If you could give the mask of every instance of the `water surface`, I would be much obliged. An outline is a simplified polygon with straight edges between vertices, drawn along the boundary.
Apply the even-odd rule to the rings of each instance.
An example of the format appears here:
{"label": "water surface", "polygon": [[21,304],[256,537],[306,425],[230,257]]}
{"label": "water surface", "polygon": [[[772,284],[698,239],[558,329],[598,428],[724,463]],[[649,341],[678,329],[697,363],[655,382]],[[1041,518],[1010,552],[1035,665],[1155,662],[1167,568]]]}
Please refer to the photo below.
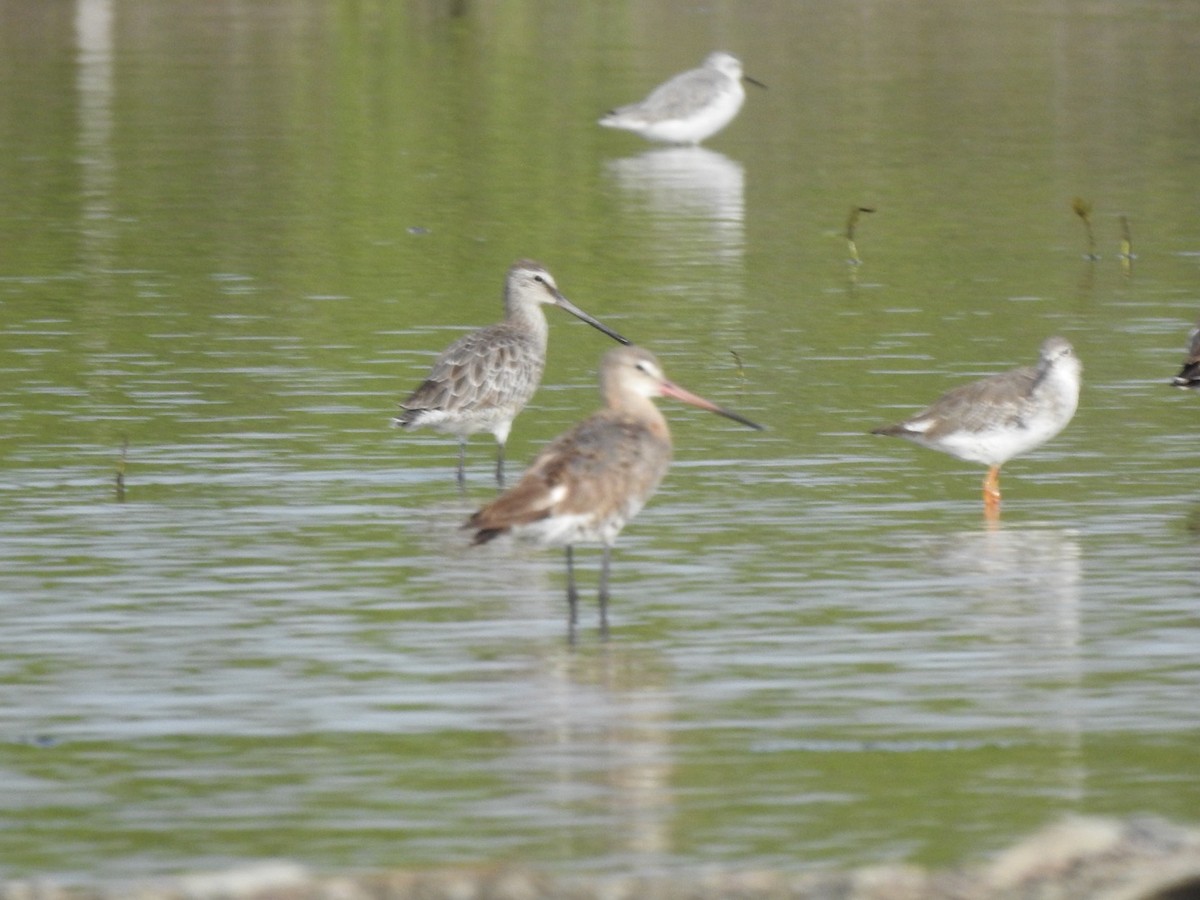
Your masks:
{"label": "water surface", "polygon": [[[1064,813],[1196,817],[1200,500],[1194,485],[1197,397],[1167,387],[1200,304],[1199,144],[1200,11],[1173,3],[814,4],[469,4],[12,2],[0,14],[0,374],[0,862],[6,875],[87,878],[160,874],[283,855],[322,870],[516,858],[570,871],[693,871],[697,865],[827,867],[901,860],[938,864],[981,855]],[[588,602],[574,647],[567,643],[562,554],[500,541],[470,549],[458,525],[494,492],[490,439],[470,443],[467,493],[455,490],[453,440],[389,430],[388,416],[445,343],[497,317],[504,268],[525,255],[545,261],[573,301],[655,351],[677,381],[770,427],[762,434],[666,401],[678,458],[662,490],[623,535],[615,558],[611,639],[601,640]],[[1005,468],[1002,522],[982,521],[978,467],[867,433],[967,379],[1032,361],[1048,333],[1070,337],[1086,365],[1078,417],[1054,442]],[[663,149],[595,126],[595,117],[717,48],[735,51],[769,91],[752,90],[743,115],[702,149]],[[606,338],[553,309],[545,385],[509,440],[511,470],[597,403],[593,372]],[[855,233],[863,265],[848,266],[844,226],[852,207],[867,206]],[[579,579],[590,598],[599,554],[580,552]],[[1091,203],[1095,259],[1071,201]],[[1137,259],[1118,258],[1124,216]]]}

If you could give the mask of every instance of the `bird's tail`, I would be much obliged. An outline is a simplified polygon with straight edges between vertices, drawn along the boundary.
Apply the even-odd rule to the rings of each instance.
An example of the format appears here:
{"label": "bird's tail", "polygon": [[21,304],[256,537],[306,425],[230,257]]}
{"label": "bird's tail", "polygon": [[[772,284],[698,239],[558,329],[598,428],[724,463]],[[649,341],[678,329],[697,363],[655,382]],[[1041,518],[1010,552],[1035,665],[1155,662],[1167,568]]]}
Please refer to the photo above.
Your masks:
{"label": "bird's tail", "polygon": [[[471,542],[472,546],[476,546],[487,543],[509,530],[505,528],[483,528],[477,530],[473,536]],[[467,528],[475,527],[469,522],[462,527]]]}
{"label": "bird's tail", "polygon": [[1173,380],[1173,385],[1180,387],[1191,387],[1200,386],[1200,361],[1186,363],[1180,372]]}
{"label": "bird's tail", "polygon": [[401,411],[399,415],[393,418],[391,423],[393,427],[408,429],[420,424],[420,420],[426,410],[422,408],[413,408],[401,407]]}

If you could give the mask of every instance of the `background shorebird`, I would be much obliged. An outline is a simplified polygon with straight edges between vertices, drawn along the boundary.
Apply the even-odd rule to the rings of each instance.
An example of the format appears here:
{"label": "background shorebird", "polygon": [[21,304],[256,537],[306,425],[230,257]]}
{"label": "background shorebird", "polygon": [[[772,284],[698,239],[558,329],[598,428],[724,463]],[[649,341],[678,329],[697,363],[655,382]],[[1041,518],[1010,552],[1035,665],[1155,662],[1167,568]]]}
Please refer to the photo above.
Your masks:
{"label": "background shorebird", "polygon": [[612,548],[619,533],[651,497],[668,470],[672,456],[672,442],[667,422],[651,398],[671,397],[760,430],[760,426],[678,386],[666,378],[656,358],[644,348],[630,347],[611,349],[602,359],[599,378],[604,407],[554,440],[537,457],[514,487],[474,514],[463,527],[475,530],[473,544],[482,544],[508,531],[529,535],[541,544],[566,547],[571,633],[577,620],[577,595],[573,566],[574,543],[601,543],[603,547],[599,594],[601,628],[606,631],[609,569]]}
{"label": "background shorebird", "polygon": [[598,120],[601,125],[633,132],[648,140],[678,144],[697,144],[724,128],[736,116],[744,102],[745,94],[741,81],[745,80],[760,87],[766,87],[762,83],[743,74],[741,62],[729,53],[718,51],[710,54],[699,67],[676,75],[653,90],[644,100],[613,109]]}
{"label": "background shorebird", "polygon": [[1200,324],[1191,330],[1188,338],[1189,344],[1186,356],[1181,369],[1177,376],[1173,379],[1172,384],[1182,388],[1200,388]]}
{"label": "background shorebird", "polygon": [[871,433],[899,437],[965,460],[990,466],[983,484],[985,510],[991,517],[999,513],[999,468],[1010,459],[1037,447],[1056,436],[1071,420],[1077,408],[1081,382],[1081,364],[1070,343],[1062,337],[1050,337],[1041,346],[1038,364],[995,375],[950,390],[924,411],[898,424],[876,429]]}
{"label": "background shorebird", "polygon": [[535,393],[544,371],[549,327],[540,306],[551,304],[562,308],[621,343],[630,344],[628,340],[567,300],[543,265],[529,260],[514,262],[507,274],[504,295],[505,319],[501,322],[471,333],[454,342],[438,357],[425,381],[400,405],[402,411],[392,424],[405,429],[427,427],[459,437],[457,478],[460,488],[464,483],[465,446],[468,436],[485,431],[493,433],[498,444],[496,479],[503,486],[504,447],[513,421]]}

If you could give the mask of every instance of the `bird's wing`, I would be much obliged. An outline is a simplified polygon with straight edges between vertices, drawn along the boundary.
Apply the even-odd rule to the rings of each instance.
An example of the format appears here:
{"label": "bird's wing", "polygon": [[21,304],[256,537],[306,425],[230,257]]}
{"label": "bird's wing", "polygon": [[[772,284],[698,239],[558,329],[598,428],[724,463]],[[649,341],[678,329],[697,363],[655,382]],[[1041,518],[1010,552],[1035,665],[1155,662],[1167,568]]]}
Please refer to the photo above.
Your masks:
{"label": "bird's wing", "polygon": [[470,333],[452,344],[438,357],[426,379],[400,405],[405,411],[414,412],[426,410],[461,410],[502,403],[517,397],[529,398],[536,389],[544,367],[541,358],[525,334],[502,324]]}
{"label": "bird's wing", "polygon": [[637,498],[639,506],[657,487],[669,465],[671,452],[669,443],[656,438],[641,422],[612,415],[605,411],[586,419],[556,439],[541,451],[516,485],[472,516],[466,526],[479,530],[495,532],[555,515],[593,515],[601,519],[615,510],[626,508],[630,497]]}
{"label": "bird's wing", "polygon": [[1031,366],[991,376],[953,389],[942,396],[929,409],[901,424],[914,431],[937,432],[939,422],[952,423],[954,430],[979,432],[998,427],[1011,427],[1021,425],[1032,404],[1032,392],[1037,380],[1037,370]]}
{"label": "bird's wing", "polygon": [[694,112],[699,100],[720,90],[725,75],[705,67],[688,71],[675,76],[654,89],[641,103],[631,105],[651,118],[662,119],[684,117]]}

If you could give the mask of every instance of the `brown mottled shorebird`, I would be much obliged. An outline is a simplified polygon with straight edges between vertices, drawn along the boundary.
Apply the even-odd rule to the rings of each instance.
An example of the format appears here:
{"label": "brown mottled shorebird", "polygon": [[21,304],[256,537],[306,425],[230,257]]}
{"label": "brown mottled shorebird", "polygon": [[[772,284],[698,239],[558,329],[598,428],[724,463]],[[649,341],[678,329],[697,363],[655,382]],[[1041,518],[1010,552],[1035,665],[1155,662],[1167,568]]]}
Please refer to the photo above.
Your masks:
{"label": "brown mottled shorebird", "polygon": [[638,346],[611,349],[602,359],[599,378],[604,407],[554,440],[536,458],[515,486],[475,513],[463,527],[475,530],[473,544],[482,544],[508,531],[529,536],[542,545],[565,546],[571,629],[577,621],[577,595],[573,567],[573,544],[598,543],[604,545],[599,590],[601,627],[607,629],[608,580],[611,551],[619,533],[653,495],[670,466],[673,445],[666,420],[652,399],[666,396],[719,414],[760,431],[762,427],[667,380],[655,356]]}
{"label": "brown mottled shorebird", "polygon": [[631,131],[648,140],[676,144],[697,144],[724,128],[738,113],[745,99],[742,80],[765,88],[762,83],[745,75],[738,58],[726,52],[718,51],[708,55],[699,67],[678,74],[657,87],[644,100],[613,109],[598,120],[602,126]]}
{"label": "brown mottled shorebird", "polygon": [[876,429],[871,433],[905,438],[920,445],[966,460],[990,466],[983,483],[985,511],[991,518],[998,514],[1000,501],[999,470],[1010,459],[1035,448],[1056,436],[1069,422],[1076,411],[1081,383],[1081,364],[1070,343],[1062,337],[1050,337],[1041,346],[1038,364],[994,375],[950,390],[924,411],[898,424]]}
{"label": "brown mottled shorebird", "polygon": [[504,294],[505,320],[471,333],[454,342],[438,357],[425,381],[400,405],[402,411],[392,424],[405,429],[427,427],[459,437],[458,484],[463,487],[466,440],[471,435],[486,431],[493,434],[498,444],[496,479],[503,486],[504,449],[513,421],[536,392],[544,370],[549,327],[540,306],[547,304],[558,306],[624,345],[631,342],[570,302],[559,290],[552,275],[539,263],[521,259],[508,269]]}
{"label": "brown mottled shorebird", "polygon": [[1181,369],[1177,376],[1173,379],[1172,384],[1181,388],[1200,389],[1200,324],[1190,331],[1188,338],[1189,344],[1186,356]]}

